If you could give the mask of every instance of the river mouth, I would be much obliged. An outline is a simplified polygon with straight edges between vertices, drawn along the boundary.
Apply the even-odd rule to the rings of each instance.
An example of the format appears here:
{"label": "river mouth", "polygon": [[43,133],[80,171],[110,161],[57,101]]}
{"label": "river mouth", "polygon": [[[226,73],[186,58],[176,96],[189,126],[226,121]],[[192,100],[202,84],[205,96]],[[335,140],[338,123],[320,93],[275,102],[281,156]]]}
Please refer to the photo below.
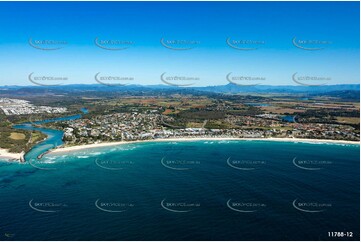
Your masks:
{"label": "river mouth", "polygon": [[[60,130],[46,128],[34,126],[37,125],[62,121],[69,121],[78,119],[83,117],[81,113],[76,115],[72,115],[68,116],[42,120],[38,121],[31,122],[27,122],[20,124],[14,125],[13,128],[18,129],[32,131],[38,131],[48,136],[42,141],[33,146],[24,156],[24,162],[28,162],[35,159],[39,160],[46,154],[51,150],[64,144],[63,137],[64,132]],[[81,110],[83,114],[89,113],[86,108],[82,108]]]}

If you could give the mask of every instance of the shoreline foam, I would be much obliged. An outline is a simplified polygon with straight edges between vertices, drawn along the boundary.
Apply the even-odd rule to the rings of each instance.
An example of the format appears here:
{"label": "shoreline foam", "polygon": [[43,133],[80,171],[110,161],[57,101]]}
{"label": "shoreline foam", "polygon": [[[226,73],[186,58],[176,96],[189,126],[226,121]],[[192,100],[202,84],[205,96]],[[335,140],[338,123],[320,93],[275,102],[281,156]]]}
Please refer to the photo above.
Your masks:
{"label": "shoreline foam", "polygon": [[[180,138],[167,138],[147,140],[128,141],[106,142],[97,143],[72,146],[63,147],[59,147],[48,151],[47,154],[60,153],[82,150],[87,149],[105,147],[121,145],[126,144],[140,143],[149,142],[180,142],[203,141],[225,141],[229,140],[240,141],[265,141],[288,142],[294,142],[313,143],[315,144],[320,143],[343,144],[347,144],[360,145],[359,141],[334,140],[320,139],[313,139],[291,138],[243,138],[221,137],[214,138],[210,137],[184,137]],[[9,153],[7,149],[0,148],[0,159],[4,159],[8,161],[20,161],[24,155],[24,153]]]}
{"label": "shoreline foam", "polygon": [[0,159],[4,159],[12,161],[12,160],[21,161],[22,158],[24,154],[23,152],[21,153],[12,153],[7,150],[7,149],[0,148]]}
{"label": "shoreline foam", "polygon": [[288,142],[292,142],[317,143],[322,143],[345,144],[351,144],[360,145],[360,142],[356,141],[336,140],[312,139],[290,138],[225,138],[220,138],[222,137],[216,138],[195,138],[189,137],[191,138],[169,138],[146,140],[128,141],[108,142],[104,142],[100,143],[79,145],[56,148],[50,151],[49,154],[53,153],[57,153],[68,152],[86,149],[103,147],[114,146],[125,144],[141,143],[146,142],[177,142],[198,141],[225,141],[229,140],[240,141],[267,141]]}

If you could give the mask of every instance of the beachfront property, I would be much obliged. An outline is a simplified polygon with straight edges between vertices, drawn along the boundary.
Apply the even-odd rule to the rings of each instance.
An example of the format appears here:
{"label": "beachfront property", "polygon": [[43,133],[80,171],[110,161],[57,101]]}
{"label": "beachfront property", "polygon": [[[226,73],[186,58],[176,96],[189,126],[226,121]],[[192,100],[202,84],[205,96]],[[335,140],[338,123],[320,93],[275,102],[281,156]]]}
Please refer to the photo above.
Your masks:
{"label": "beachfront property", "polygon": [[[69,144],[86,144],[105,141],[128,141],[173,138],[199,137],[204,138],[226,137],[243,138],[298,138],[321,139],[346,140],[359,140],[359,134],[350,126],[331,124],[306,124],[283,122],[280,120],[272,120],[259,117],[243,116],[245,117],[235,117],[227,116],[227,120],[231,122],[243,122],[245,126],[241,129],[215,129],[184,127],[182,128],[172,128],[164,122],[170,122],[174,119],[157,113],[151,112],[144,113],[132,112],[130,113],[117,113],[106,115],[100,115],[90,118],[85,118],[63,122],[65,123],[64,134],[64,141]],[[255,129],[249,127],[257,125],[270,128]]]}

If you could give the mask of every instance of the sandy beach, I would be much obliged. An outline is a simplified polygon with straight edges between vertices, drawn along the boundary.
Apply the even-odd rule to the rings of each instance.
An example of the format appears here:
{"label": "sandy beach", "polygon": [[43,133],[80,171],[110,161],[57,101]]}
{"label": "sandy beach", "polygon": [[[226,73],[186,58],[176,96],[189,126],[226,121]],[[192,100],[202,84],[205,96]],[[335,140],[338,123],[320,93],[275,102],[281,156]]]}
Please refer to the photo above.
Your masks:
{"label": "sandy beach", "polygon": [[[254,140],[265,141],[290,142],[295,142],[316,143],[314,144],[321,143],[325,143],[348,144],[354,144],[358,145],[361,143],[356,141],[334,140],[310,139],[286,138],[235,138],[223,137],[225,138],[219,137],[215,138],[203,137],[205,138],[199,137],[190,137],[186,138],[176,138],[147,140],[131,141],[107,142],[91,144],[79,145],[74,146],[60,147],[49,151],[49,153],[58,153],[75,151],[79,150],[103,147],[113,146],[125,144],[139,143],[148,142],[173,142],[202,141],[200,140],[209,141],[225,141],[229,140],[250,141]],[[3,159],[11,161],[20,161],[24,153],[12,153],[8,152],[8,150],[0,148],[0,159]]]}
{"label": "sandy beach", "polygon": [[0,159],[13,160],[15,160],[20,161],[21,157],[22,157],[23,153],[12,153],[8,152],[8,150],[0,148]]}
{"label": "sandy beach", "polygon": [[310,139],[285,138],[220,138],[206,138],[208,137],[202,138],[195,138],[189,137],[191,138],[179,138],[159,139],[149,140],[131,141],[109,142],[91,144],[63,147],[55,149],[48,153],[57,153],[74,151],[93,148],[112,146],[135,143],[150,142],[174,142],[179,141],[183,142],[190,141],[197,141],[201,140],[208,141],[236,140],[243,141],[241,140],[248,141],[256,140],[265,141],[290,142],[296,142],[319,143],[327,143],[350,144],[359,144],[361,143],[356,141],[334,140]]}

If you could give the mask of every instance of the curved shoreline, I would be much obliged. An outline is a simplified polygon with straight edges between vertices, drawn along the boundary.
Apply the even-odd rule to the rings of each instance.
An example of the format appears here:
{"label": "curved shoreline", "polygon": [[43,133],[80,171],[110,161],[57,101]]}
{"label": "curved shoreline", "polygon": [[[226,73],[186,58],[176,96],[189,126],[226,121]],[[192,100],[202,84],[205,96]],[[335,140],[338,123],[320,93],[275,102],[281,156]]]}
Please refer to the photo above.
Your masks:
{"label": "curved shoreline", "polygon": [[[151,142],[179,142],[204,141],[225,141],[229,140],[240,141],[265,141],[288,142],[298,142],[318,144],[322,143],[337,144],[343,144],[360,145],[359,141],[334,140],[320,139],[313,139],[291,138],[242,138],[220,137],[213,138],[211,137],[190,137],[186,138],[182,137],[183,138],[167,138],[147,140],[126,141],[108,142],[89,144],[61,147],[61,146],[48,151],[40,155],[68,152],[81,150],[95,148],[114,146],[126,144],[140,143]],[[10,153],[6,150],[0,148],[0,159],[4,159],[10,161],[21,161],[21,157],[23,157],[25,153]]]}
{"label": "curved shoreline", "polygon": [[[49,133],[52,132],[61,132],[63,137],[63,131],[61,130],[50,128],[38,127],[37,125],[44,123],[54,122],[60,120],[72,120],[77,119],[82,117],[82,114],[74,114],[74,115],[44,120],[35,122],[36,123],[30,122],[26,122],[18,124],[12,125],[12,128],[24,130],[38,131],[47,136],[42,140],[38,141],[25,153],[24,151],[20,153],[12,153],[8,152],[8,150],[1,148],[0,149],[0,159],[5,159],[9,161],[15,161],[26,162],[25,160],[25,156],[29,153],[38,145],[42,143],[47,141],[50,137]],[[37,154],[37,159],[41,159],[44,155],[48,154],[51,150],[48,149],[38,155]],[[88,112],[86,108],[81,108],[82,113],[86,113]],[[62,138],[60,138],[61,144],[63,144]],[[57,148],[58,146],[54,147]]]}
{"label": "curved shoreline", "polygon": [[356,141],[335,140],[313,139],[284,138],[226,138],[228,137],[223,138],[219,137],[220,138],[206,138],[208,137],[202,138],[196,138],[189,137],[191,138],[169,138],[146,140],[129,141],[107,142],[100,143],[79,145],[57,148],[50,151],[49,154],[56,153],[68,152],[86,149],[97,148],[102,147],[115,146],[125,144],[139,143],[150,142],[176,142],[199,141],[225,141],[229,140],[240,141],[265,141],[288,142],[295,142],[316,143],[314,144],[321,143],[346,144],[360,145],[360,142]]}
{"label": "curved shoreline", "polygon": [[12,160],[16,160],[21,161],[19,160],[23,159],[24,154],[23,152],[21,153],[12,153],[10,152],[6,149],[0,148],[0,158],[12,161]]}

